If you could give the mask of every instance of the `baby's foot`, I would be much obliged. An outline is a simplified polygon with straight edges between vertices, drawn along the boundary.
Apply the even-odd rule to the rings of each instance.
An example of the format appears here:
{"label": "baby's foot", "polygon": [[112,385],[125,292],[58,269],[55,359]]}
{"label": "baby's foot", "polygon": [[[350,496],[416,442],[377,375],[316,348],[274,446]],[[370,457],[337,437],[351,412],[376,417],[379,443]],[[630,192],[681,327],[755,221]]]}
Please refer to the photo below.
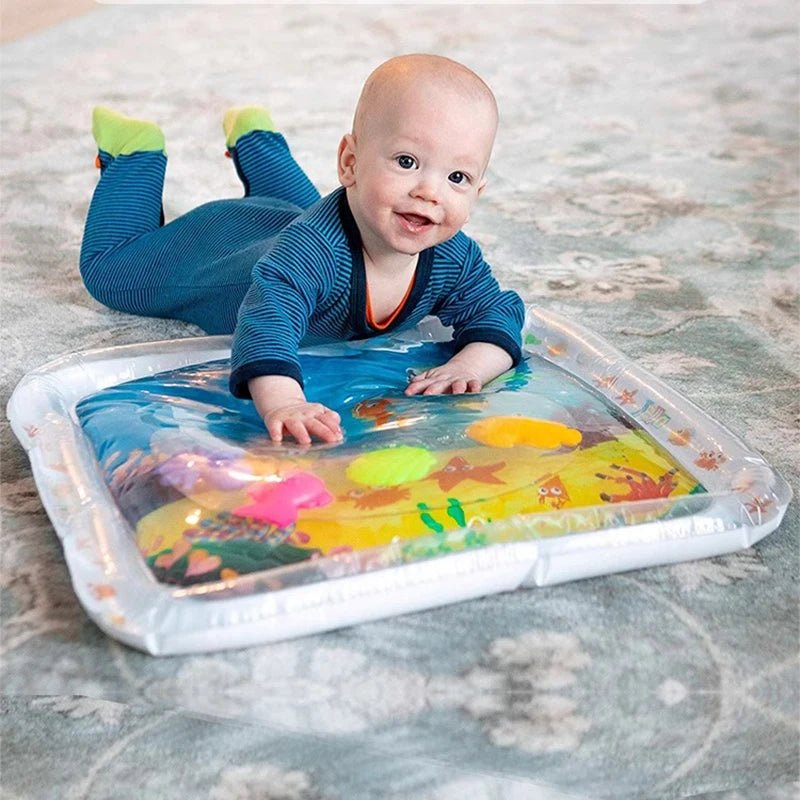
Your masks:
{"label": "baby's foot", "polygon": [[101,106],[93,108],[92,121],[92,133],[99,149],[114,157],[144,151],[158,151],[165,152],[165,141],[163,133],[156,124],[148,121],[133,119]]}
{"label": "baby's foot", "polygon": [[242,107],[232,107],[225,112],[223,119],[223,129],[226,136],[226,147],[234,147],[240,137],[255,130],[274,131],[273,123],[267,109],[261,106],[246,106]]}

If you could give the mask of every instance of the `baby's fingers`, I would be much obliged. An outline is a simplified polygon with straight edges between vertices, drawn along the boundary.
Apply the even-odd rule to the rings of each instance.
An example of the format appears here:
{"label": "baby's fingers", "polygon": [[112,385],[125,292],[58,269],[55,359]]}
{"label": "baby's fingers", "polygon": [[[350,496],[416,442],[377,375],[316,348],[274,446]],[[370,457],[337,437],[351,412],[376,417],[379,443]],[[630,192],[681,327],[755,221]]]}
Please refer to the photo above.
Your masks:
{"label": "baby's fingers", "polygon": [[480,380],[474,379],[456,379],[448,377],[444,378],[427,378],[415,381],[409,384],[404,393],[409,396],[421,394],[426,395],[438,395],[447,393],[458,394],[479,392],[482,387]]}
{"label": "baby's fingers", "polygon": [[422,393],[424,395],[439,395],[448,393],[454,381],[452,378],[437,378],[429,380]]}
{"label": "baby's fingers", "polygon": [[404,393],[409,396],[423,393],[428,386],[434,382],[433,379],[423,378],[420,376],[416,376],[406,388]]}
{"label": "baby's fingers", "polygon": [[284,424],[282,419],[275,419],[265,423],[271,440],[280,443],[283,439],[283,430]]}
{"label": "baby's fingers", "polygon": [[330,429],[336,433],[341,433],[340,419],[341,419],[339,414],[329,409],[326,409],[318,418]]}
{"label": "baby's fingers", "polygon": [[338,425],[333,426],[327,423],[321,418],[307,420],[306,425],[308,432],[322,441],[327,442],[336,442],[342,440],[342,435],[341,430]]}
{"label": "baby's fingers", "polygon": [[451,394],[461,394],[467,391],[468,384],[467,380],[463,379],[457,379],[452,382],[449,388]]}
{"label": "baby's fingers", "polygon": [[311,438],[308,430],[307,429],[307,423],[300,419],[291,418],[283,421],[283,427],[294,437],[298,444],[311,444]]}

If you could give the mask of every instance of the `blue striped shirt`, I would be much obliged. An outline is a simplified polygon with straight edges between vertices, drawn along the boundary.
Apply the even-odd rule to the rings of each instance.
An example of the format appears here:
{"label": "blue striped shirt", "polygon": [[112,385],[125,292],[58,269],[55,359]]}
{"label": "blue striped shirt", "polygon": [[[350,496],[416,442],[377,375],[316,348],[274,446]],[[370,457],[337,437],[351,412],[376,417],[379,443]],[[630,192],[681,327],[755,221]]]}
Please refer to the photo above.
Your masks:
{"label": "blue striped shirt", "polygon": [[473,342],[489,342],[507,351],[516,366],[521,357],[520,334],[524,318],[524,305],[517,293],[501,290],[477,243],[461,232],[445,242],[420,253],[411,291],[400,311],[389,326],[378,331],[367,322],[367,282],[360,234],[347,202],[345,190],[341,187],[314,205],[287,226],[253,268],[252,283],[240,307],[233,343],[230,388],[235,397],[249,398],[248,380],[264,375],[286,375],[304,384],[296,350],[302,345],[366,338],[414,326],[428,315],[436,315],[444,325],[453,326],[457,349]]}

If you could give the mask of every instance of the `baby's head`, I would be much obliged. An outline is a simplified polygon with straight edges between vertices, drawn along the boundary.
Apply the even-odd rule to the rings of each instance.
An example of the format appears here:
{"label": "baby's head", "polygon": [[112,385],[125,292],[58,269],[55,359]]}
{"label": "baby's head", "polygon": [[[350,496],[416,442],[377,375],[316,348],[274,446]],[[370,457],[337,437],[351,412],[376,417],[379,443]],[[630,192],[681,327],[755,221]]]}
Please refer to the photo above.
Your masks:
{"label": "baby's head", "polygon": [[490,89],[473,71],[447,58],[430,55],[408,55],[391,59],[377,68],[367,79],[356,108],[352,132],[344,136],[339,146],[338,165],[340,183],[347,188],[349,205],[360,230],[365,250],[373,260],[401,253],[411,255],[449,239],[462,227],[486,183],[485,174],[491,153],[498,117],[496,102]]}

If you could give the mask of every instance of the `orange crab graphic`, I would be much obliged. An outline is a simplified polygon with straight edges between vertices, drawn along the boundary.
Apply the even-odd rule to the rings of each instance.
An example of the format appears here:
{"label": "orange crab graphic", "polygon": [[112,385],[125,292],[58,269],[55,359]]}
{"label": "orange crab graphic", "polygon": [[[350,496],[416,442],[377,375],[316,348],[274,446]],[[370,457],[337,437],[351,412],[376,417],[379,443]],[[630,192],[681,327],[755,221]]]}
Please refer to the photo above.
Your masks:
{"label": "orange crab graphic", "polygon": [[698,458],[693,462],[700,468],[712,471],[719,469],[719,466],[727,461],[726,457],[722,452],[706,451],[701,451]]}
{"label": "orange crab graphic", "polygon": [[601,473],[596,473],[597,477],[626,485],[628,493],[610,495],[605,492],[600,493],[600,498],[606,502],[614,503],[619,502],[667,498],[678,484],[673,479],[678,469],[674,468],[664,473],[656,480],[644,472],[615,464],[610,464],[611,468],[624,474],[620,476],[608,475]]}
{"label": "orange crab graphic", "polygon": [[354,489],[338,499],[345,501],[353,501],[356,508],[363,510],[370,510],[381,507],[391,505],[402,500],[408,500],[410,497],[410,489],[398,486],[392,486],[368,491],[360,489]]}

